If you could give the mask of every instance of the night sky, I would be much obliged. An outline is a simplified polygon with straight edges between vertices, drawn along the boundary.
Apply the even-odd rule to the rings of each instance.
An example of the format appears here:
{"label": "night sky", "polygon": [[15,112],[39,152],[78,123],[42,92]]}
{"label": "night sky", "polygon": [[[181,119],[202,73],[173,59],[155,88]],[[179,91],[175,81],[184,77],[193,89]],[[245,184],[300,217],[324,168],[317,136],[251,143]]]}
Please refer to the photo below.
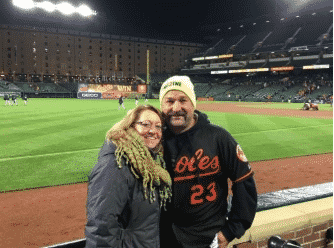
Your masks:
{"label": "night sky", "polygon": [[[38,9],[33,11],[27,12],[14,8],[11,3],[11,0],[0,0],[0,6],[1,12],[0,23],[4,24],[27,25],[31,26],[52,27],[82,31],[105,33],[155,39],[161,39],[205,43],[210,42],[208,37],[217,35],[218,29],[222,26],[242,20],[252,20],[261,17],[269,17],[275,19],[279,19],[283,16],[298,13],[307,9],[320,9],[327,6],[333,6],[333,0],[300,0],[296,1],[288,0],[223,0],[183,1],[171,0],[162,2],[158,1],[114,0],[66,0],[76,6],[85,3],[99,13],[91,19],[85,19],[79,16],[68,17],[55,13],[50,14]],[[48,0],[56,4],[62,0]],[[42,0],[34,0],[39,2]]]}

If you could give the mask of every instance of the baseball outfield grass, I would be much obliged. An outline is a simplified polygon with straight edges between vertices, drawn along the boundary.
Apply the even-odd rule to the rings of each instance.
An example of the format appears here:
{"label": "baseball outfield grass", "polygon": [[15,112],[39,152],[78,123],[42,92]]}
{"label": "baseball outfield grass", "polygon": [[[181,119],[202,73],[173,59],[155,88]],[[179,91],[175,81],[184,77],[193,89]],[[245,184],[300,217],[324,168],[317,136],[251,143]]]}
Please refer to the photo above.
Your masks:
{"label": "baseball outfield grass", "polygon": [[[135,107],[135,100],[125,100],[126,110],[118,110],[118,100],[110,100],[48,99],[29,99],[28,105],[24,107],[24,102],[19,98],[17,106],[7,106],[1,105],[0,128],[0,192],[3,191],[63,184],[87,181],[87,177],[97,161],[99,151],[102,145],[107,131],[117,122],[122,119],[128,110]],[[333,152],[333,119],[325,119],[293,118],[285,117],[244,115],[230,113],[207,112],[210,121],[227,129],[241,145],[249,161],[254,161]],[[279,108],[300,108],[301,104],[286,104],[278,103]],[[150,99],[149,103],[159,108],[159,101]],[[141,99],[140,104],[144,103]]]}

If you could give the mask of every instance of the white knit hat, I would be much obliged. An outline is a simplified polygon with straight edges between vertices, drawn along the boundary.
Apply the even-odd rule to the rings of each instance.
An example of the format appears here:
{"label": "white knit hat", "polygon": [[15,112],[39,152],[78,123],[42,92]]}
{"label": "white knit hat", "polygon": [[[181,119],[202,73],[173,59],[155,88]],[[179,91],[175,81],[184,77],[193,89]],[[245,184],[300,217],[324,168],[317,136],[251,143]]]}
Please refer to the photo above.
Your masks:
{"label": "white knit hat", "polygon": [[175,76],[168,78],[162,85],[160,91],[160,95],[159,99],[161,104],[164,97],[168,92],[172,90],[176,90],[181,91],[187,95],[193,104],[193,105],[196,110],[196,96],[194,90],[194,86],[188,76]]}

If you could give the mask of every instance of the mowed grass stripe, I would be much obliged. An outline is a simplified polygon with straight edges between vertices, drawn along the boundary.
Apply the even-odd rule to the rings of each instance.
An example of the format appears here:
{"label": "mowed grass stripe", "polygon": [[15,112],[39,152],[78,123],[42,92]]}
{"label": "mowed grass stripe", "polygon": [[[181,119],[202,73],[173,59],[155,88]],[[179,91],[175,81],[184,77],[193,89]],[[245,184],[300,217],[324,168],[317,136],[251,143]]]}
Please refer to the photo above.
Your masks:
{"label": "mowed grass stripe", "polygon": [[87,149],[87,147],[97,146],[105,136],[106,132],[111,128],[112,124],[109,122],[98,122],[99,126],[95,123],[85,124],[83,127],[78,125],[62,125],[55,127],[42,128],[37,130],[25,133],[25,132],[8,135],[10,137],[4,146],[6,148],[0,151],[0,157],[16,156],[21,155],[34,155],[54,152],[58,152]]}
{"label": "mowed grass stripe", "polygon": [[236,140],[240,143],[246,155],[250,161],[255,161],[273,159],[316,154],[328,153],[333,151],[333,125],[325,125],[327,126],[322,126],[315,129],[308,129],[307,133],[304,128],[297,128],[282,130],[265,131],[260,133],[252,133],[235,135]]}
{"label": "mowed grass stripe", "polygon": [[67,154],[79,153],[87,151],[98,151],[102,148],[91,148],[93,149],[89,149],[79,150],[62,152],[52,153],[38,155],[24,156],[17,157],[3,158],[0,159],[0,162],[5,162],[17,160],[23,159],[34,158],[41,158],[53,156],[57,156]]}
{"label": "mowed grass stripe", "polygon": [[237,136],[249,134],[254,133],[273,132],[286,131],[290,131],[296,129],[306,129],[308,130],[310,128],[314,128],[329,127],[333,127],[333,124],[326,124],[322,125],[308,126],[301,127],[289,128],[274,129],[258,131],[255,132],[251,131],[253,132],[238,133],[233,136]]}
{"label": "mowed grass stripe", "polygon": [[95,149],[90,151],[83,151],[75,153],[62,154],[58,156],[50,156],[34,158],[27,158],[23,160],[3,161],[0,162],[0,168],[4,173],[0,173],[0,192],[12,190],[58,185],[80,182],[88,181],[88,177],[92,169],[97,162],[99,149]]}
{"label": "mowed grass stripe", "polygon": [[248,115],[241,115],[233,113],[224,113],[210,112],[206,112],[211,122],[224,128],[229,131],[232,135],[248,131],[252,132],[268,130],[282,129],[287,128],[285,129],[291,128],[311,126],[326,125],[332,125],[334,120],[326,119],[317,119],[295,118],[286,117],[270,116]]}
{"label": "mowed grass stripe", "polygon": [[0,132],[4,138],[0,144],[6,148],[0,151],[0,157],[8,156],[25,155],[29,154],[33,155],[47,153],[51,150],[58,152],[69,150],[81,150],[92,146],[92,142],[96,142],[94,146],[101,143],[101,137],[105,135],[107,130],[111,128],[113,124],[122,119],[126,111],[111,111],[107,113],[103,112],[98,112],[98,114],[92,114],[82,111],[81,114],[74,118],[72,114],[68,114],[62,118],[56,117],[49,117],[51,113],[48,113],[43,117],[48,120],[47,125],[42,119],[37,123],[24,121],[25,125],[21,127],[14,127],[1,129]]}
{"label": "mowed grass stripe", "polygon": [[208,115],[211,121],[216,124],[218,123],[232,134],[232,135],[243,148],[247,156],[250,161],[255,161],[279,158],[284,157],[288,157],[327,153],[333,151],[333,121],[326,119],[315,119],[295,118],[271,116],[241,115],[230,113],[221,113],[209,112]]}

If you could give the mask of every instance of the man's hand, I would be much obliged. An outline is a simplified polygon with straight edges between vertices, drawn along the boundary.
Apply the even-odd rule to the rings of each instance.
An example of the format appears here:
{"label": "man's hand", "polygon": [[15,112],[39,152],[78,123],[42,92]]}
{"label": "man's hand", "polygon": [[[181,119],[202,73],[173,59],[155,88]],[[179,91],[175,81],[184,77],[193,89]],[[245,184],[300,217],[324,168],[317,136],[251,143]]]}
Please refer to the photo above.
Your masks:
{"label": "man's hand", "polygon": [[218,234],[218,246],[219,248],[223,248],[227,247],[228,243],[229,243],[221,231],[219,231]]}

